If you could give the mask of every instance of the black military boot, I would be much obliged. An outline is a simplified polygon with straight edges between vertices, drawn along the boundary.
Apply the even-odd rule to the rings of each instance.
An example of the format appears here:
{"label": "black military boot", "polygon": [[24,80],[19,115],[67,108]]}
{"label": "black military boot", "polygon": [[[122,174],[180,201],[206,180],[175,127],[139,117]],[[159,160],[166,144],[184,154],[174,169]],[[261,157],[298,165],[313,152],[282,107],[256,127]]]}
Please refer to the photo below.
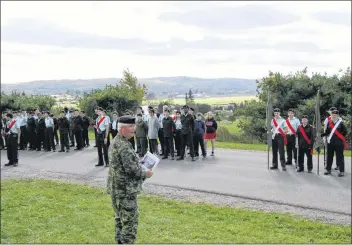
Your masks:
{"label": "black military boot", "polygon": [[276,166],[272,166],[271,165],[270,170],[277,170],[279,168]]}
{"label": "black military boot", "polygon": [[177,158],[176,161],[184,160],[184,157],[181,157],[181,156]]}

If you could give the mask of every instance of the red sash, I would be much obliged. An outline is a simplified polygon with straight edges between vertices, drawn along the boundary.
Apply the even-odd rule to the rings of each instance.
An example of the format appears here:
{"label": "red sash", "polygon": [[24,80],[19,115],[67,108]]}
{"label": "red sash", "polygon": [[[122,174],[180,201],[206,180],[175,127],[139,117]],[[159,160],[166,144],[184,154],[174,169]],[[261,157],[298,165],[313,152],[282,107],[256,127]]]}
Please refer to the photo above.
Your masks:
{"label": "red sash", "polygon": [[[287,145],[287,138],[282,129],[280,128],[279,127],[279,132],[284,138],[284,144]],[[273,123],[276,128],[278,127],[278,125],[274,117],[273,119]]]}
{"label": "red sash", "polygon": [[9,126],[9,131],[10,131],[12,127],[13,127],[16,122],[14,119],[14,122],[13,120]]}
{"label": "red sash", "polygon": [[97,126],[97,130],[99,130],[99,133],[101,131],[99,127],[100,127],[100,124],[104,121],[105,117],[103,117],[98,121]]}
{"label": "red sash", "polygon": [[286,122],[291,131],[295,136],[296,134],[296,132],[292,126],[289,120],[287,119],[286,118]]}
{"label": "red sash", "polygon": [[[298,127],[301,133],[305,140],[308,144],[309,146],[311,143],[311,142],[307,135],[306,134],[306,133],[303,128],[304,127],[300,126]],[[310,154],[312,155],[313,153],[313,149],[312,147]]]}
{"label": "red sash", "polygon": [[[335,134],[343,141],[344,145],[344,149],[346,150],[348,149],[348,145],[347,144],[344,136],[336,129],[334,133]],[[333,122],[330,120],[328,122],[331,129],[332,131],[334,127],[334,126]]]}

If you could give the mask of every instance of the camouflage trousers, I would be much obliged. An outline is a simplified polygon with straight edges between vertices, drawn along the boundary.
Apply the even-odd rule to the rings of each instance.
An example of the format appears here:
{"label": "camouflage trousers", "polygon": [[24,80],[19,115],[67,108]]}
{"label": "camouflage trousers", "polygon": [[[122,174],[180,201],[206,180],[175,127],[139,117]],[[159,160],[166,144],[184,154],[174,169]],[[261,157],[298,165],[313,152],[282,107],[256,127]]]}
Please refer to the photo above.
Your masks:
{"label": "camouflage trousers", "polygon": [[138,209],[137,196],[120,197],[114,196],[116,195],[111,195],[112,199],[112,204],[115,214],[115,239],[118,244],[134,244],[136,240],[138,226],[138,222],[139,214]]}

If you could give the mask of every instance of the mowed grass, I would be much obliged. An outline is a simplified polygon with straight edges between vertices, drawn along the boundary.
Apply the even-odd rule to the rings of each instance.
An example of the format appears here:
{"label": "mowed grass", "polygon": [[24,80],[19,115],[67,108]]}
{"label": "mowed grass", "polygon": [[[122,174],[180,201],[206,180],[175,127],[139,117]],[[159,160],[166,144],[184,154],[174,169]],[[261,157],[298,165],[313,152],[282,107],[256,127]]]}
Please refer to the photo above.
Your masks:
{"label": "mowed grass", "polygon": [[[278,243],[297,243],[301,244],[312,243],[351,243],[351,231],[349,226],[326,224],[294,217],[285,214],[269,213],[202,204],[196,204],[183,201],[167,200],[160,197],[141,195],[139,199],[139,206],[140,216],[137,243]],[[114,243],[114,220],[110,197],[103,189],[88,187],[81,185],[43,180],[7,180],[1,182],[1,206],[1,243],[44,243],[48,244],[57,243],[92,243],[99,244]]]}
{"label": "mowed grass", "polygon": [[[218,105],[226,105],[230,103],[240,103],[245,101],[246,100],[257,99],[257,97],[253,95],[250,96],[246,95],[237,95],[239,96],[219,97],[213,97],[199,98],[195,98],[195,103],[201,104]],[[172,100],[174,104],[182,105],[185,104],[185,98],[174,98]],[[144,103],[149,104],[156,104],[169,99],[158,99],[156,100],[148,100],[144,101]]]}

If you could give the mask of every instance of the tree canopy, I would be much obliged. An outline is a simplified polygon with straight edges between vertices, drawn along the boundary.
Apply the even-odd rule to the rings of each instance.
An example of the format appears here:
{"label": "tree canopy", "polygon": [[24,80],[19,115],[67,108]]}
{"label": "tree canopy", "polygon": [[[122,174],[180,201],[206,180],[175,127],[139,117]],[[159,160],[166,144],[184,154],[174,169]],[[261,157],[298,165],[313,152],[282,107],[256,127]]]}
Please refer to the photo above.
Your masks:
{"label": "tree canopy", "polygon": [[[314,106],[316,101],[317,91],[320,90],[321,94],[321,101],[320,114],[323,121],[328,115],[327,110],[333,106],[337,107],[347,126],[350,130],[350,125],[352,120],[351,115],[352,88],[351,79],[351,69],[341,70],[336,74],[330,76],[326,74],[313,73],[311,76],[308,76],[308,71],[307,68],[287,75],[277,72],[269,72],[269,75],[257,81],[257,96],[259,100],[246,101],[243,108],[237,108],[234,113],[235,118],[240,118],[239,126],[245,132],[262,140],[264,142],[266,138],[265,127],[266,107],[268,92],[271,92],[273,100],[273,106],[281,109],[281,115],[286,116],[289,108],[296,109],[296,116],[300,117],[304,114],[308,115],[310,124],[314,123]],[[352,133],[349,131],[349,135]]]}
{"label": "tree canopy", "polygon": [[103,108],[109,111],[117,111],[120,115],[127,109],[134,109],[141,104],[144,98],[147,93],[147,89],[145,85],[140,85],[137,78],[128,70],[123,70],[123,77],[120,82],[115,85],[106,85],[105,89],[97,89],[93,90],[89,93],[84,93],[79,102],[79,107],[83,110],[85,110],[88,115],[93,116],[94,108],[98,106]]}
{"label": "tree canopy", "polygon": [[13,92],[9,94],[1,93],[1,111],[3,111],[7,109],[16,110],[31,110],[37,108],[38,108],[42,110],[50,110],[55,103],[55,99],[50,96],[38,95],[27,95],[24,93]]}

